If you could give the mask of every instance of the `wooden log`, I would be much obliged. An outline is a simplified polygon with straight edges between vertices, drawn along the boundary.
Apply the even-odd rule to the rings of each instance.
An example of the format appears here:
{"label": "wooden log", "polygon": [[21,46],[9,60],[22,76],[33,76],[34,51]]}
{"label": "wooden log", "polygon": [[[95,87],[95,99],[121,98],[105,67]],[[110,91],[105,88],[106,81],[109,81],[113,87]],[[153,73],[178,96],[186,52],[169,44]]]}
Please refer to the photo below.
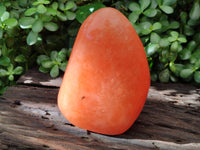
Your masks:
{"label": "wooden log", "polygon": [[[42,82],[49,82],[51,78],[43,81],[45,75],[32,70],[32,74],[24,75],[19,81],[20,85],[10,87],[0,98],[0,149],[50,149],[175,149],[196,150],[200,149],[200,96],[199,89],[191,85],[179,84],[166,84],[156,83],[151,86],[148,97],[142,112],[137,120],[128,131],[121,135],[113,136],[109,136],[93,133],[87,134],[87,131],[74,126],[63,117],[57,107],[57,97],[58,89],[61,78],[57,80],[50,86],[39,83]],[[25,83],[27,76],[31,77],[32,83]]]}

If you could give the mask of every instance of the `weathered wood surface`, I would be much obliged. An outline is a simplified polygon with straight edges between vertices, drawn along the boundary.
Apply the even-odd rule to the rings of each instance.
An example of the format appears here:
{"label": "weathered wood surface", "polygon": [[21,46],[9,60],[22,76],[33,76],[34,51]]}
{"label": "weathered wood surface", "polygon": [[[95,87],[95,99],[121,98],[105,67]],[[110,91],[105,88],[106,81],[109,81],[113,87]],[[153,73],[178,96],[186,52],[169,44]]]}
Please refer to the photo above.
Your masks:
{"label": "weathered wood surface", "polygon": [[20,78],[17,86],[10,87],[0,99],[0,149],[58,149],[62,150],[69,149],[106,149],[145,149],[164,149],[199,150],[200,148],[200,89],[190,85],[184,84],[163,84],[157,83],[152,85],[149,91],[148,97],[142,112],[137,120],[131,128],[125,134],[114,136],[109,136],[93,133],[89,134],[84,130],[74,126],[64,118],[58,109],[56,104],[58,89],[62,77],[55,80],[50,79],[47,74],[42,74],[34,70],[32,70]]}

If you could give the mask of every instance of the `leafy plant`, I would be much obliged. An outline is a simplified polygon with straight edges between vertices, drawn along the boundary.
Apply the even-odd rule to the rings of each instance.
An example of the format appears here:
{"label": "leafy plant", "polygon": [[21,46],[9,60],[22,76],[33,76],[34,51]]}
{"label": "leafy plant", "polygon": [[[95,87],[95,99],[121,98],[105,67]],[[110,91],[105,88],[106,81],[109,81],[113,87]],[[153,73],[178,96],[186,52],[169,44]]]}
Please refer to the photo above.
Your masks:
{"label": "leafy plant", "polygon": [[68,51],[64,48],[59,51],[60,52],[55,51],[51,51],[50,56],[44,55],[42,55],[38,56],[37,61],[38,65],[40,65],[39,70],[44,73],[46,73],[50,72],[50,76],[54,78],[58,76],[59,74],[59,70],[63,71],[64,72],[67,65],[67,56],[68,58],[70,53],[69,49]]}
{"label": "leafy plant", "polygon": [[[158,81],[166,83],[170,81],[176,82],[180,79],[187,82],[192,81],[199,83],[199,68],[200,70],[199,59],[200,54],[199,51],[199,45],[200,41],[199,39],[200,31],[198,27],[200,23],[199,17],[200,17],[199,7],[200,5],[199,0],[195,1],[191,6],[191,2],[172,0],[148,0],[146,1],[140,0],[137,2],[131,2],[128,7],[131,12],[128,16],[129,20],[133,25],[141,38],[144,45],[148,60],[151,72],[151,77],[152,81]],[[181,13],[176,13],[175,9],[179,9]],[[181,8],[185,6],[188,8]],[[196,32],[195,35],[194,28]]]}
{"label": "leafy plant", "polygon": [[77,15],[76,14],[76,18],[80,23],[84,23],[82,22],[91,14],[95,11],[101,8],[105,7],[106,6],[101,3],[92,3],[90,4],[79,7],[76,13]]}
{"label": "leafy plant", "polygon": [[[75,11],[77,6],[74,1],[63,1],[61,0],[52,2],[47,0],[29,1],[25,0],[15,1],[10,1],[4,0],[0,2],[0,68],[1,73],[0,80],[0,95],[4,92],[8,86],[15,84],[15,80],[23,73],[27,71],[30,66],[35,66],[37,57],[41,54],[47,55],[49,53],[55,48],[58,50],[66,45],[72,45],[72,38],[68,39],[68,29],[63,27],[67,25],[65,24],[71,25],[76,16]],[[16,67],[18,71],[18,68],[23,69],[16,73]]]}
{"label": "leafy plant", "polygon": [[28,45],[33,45],[39,40],[41,40],[38,37],[40,32],[41,32],[45,29],[52,32],[57,31],[59,28],[58,24],[55,23],[54,20],[58,19],[61,21],[74,20],[76,16],[74,12],[72,12],[76,9],[76,5],[73,1],[69,1],[65,3],[61,2],[53,2],[49,7],[50,1],[48,0],[39,0],[37,1],[32,3],[32,7],[27,9],[24,13],[24,16],[20,18],[19,23],[20,27],[23,29],[31,29],[28,34],[27,38],[26,39]]}
{"label": "leafy plant", "polygon": [[71,49],[81,24],[90,14],[102,7],[114,7],[123,13],[130,21],[143,42],[149,64],[152,81],[169,82],[189,82],[199,85],[200,81],[200,31],[199,27],[200,23],[200,0],[182,0],[116,0],[59,0],[55,1],[47,0],[23,0],[15,1],[1,0],[0,3],[0,95],[9,86],[13,85],[20,75],[27,71],[30,68],[39,65],[40,72],[48,72],[52,77],[56,77],[66,66],[70,51],[65,49]]}

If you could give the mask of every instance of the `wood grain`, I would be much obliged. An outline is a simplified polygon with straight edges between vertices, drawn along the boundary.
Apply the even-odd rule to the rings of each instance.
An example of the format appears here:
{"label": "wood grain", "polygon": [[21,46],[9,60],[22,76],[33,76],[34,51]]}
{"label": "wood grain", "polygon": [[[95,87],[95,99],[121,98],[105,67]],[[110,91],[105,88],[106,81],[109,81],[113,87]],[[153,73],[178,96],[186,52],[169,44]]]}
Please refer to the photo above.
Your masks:
{"label": "wood grain", "polygon": [[68,149],[104,149],[142,149],[175,149],[196,150],[200,149],[200,98],[199,89],[191,85],[183,84],[169,84],[153,83],[149,91],[148,97],[142,112],[137,120],[129,130],[122,135],[110,136],[93,133],[87,134],[87,131],[74,126],[63,117],[57,107],[57,94],[59,89],[57,88],[58,83],[53,84],[50,86],[40,84],[39,74],[43,82],[44,74],[38,73],[32,73],[32,78],[34,84],[24,83],[26,79],[27,75],[20,79],[20,84],[9,88],[0,99],[0,149],[59,149],[63,150]]}

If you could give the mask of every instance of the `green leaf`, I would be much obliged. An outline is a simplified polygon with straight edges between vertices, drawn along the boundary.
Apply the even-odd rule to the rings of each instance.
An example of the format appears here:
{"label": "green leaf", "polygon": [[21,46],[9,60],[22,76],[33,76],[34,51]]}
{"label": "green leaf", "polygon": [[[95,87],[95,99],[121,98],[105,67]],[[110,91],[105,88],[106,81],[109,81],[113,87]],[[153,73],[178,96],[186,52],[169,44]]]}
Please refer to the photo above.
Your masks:
{"label": "green leaf", "polygon": [[159,44],[161,47],[165,47],[169,46],[170,43],[169,42],[167,38],[164,38],[160,40]]}
{"label": "green leaf", "polygon": [[168,69],[166,69],[162,71],[159,73],[159,78],[160,82],[165,83],[169,82],[169,80],[170,74]]}
{"label": "green leaf", "polygon": [[150,44],[152,43],[148,44],[149,45],[145,48],[146,52],[146,55],[149,56],[153,55],[157,50],[158,50],[159,46],[158,44]]}
{"label": "green leaf", "polygon": [[9,73],[13,72],[14,67],[13,64],[9,64],[9,67],[8,65],[7,69]]}
{"label": "green leaf", "polygon": [[60,51],[57,56],[57,61],[61,62],[66,60],[67,55],[67,51],[66,50],[64,51]]}
{"label": "green leaf", "polygon": [[181,21],[185,24],[186,24],[188,15],[187,12],[183,11],[182,11],[180,15]]}
{"label": "green leaf", "polygon": [[179,55],[182,61],[183,60],[188,60],[191,56],[191,51],[187,49],[183,49],[179,54]]}
{"label": "green leaf", "polygon": [[186,78],[190,77],[193,73],[194,71],[191,69],[183,69],[180,73],[180,77],[185,79]]}
{"label": "green leaf", "polygon": [[5,13],[1,16],[1,20],[2,22],[8,19],[10,15],[9,12],[5,11],[7,12],[3,12]]}
{"label": "green leaf", "polygon": [[161,28],[162,26],[162,24],[158,22],[154,23],[152,27],[154,29],[152,30],[157,30]]}
{"label": "green leaf", "polygon": [[1,57],[0,58],[0,65],[3,66],[8,66],[10,63],[10,58],[6,57],[7,56],[3,56]]}
{"label": "green leaf", "polygon": [[2,4],[6,7],[10,7],[11,6],[11,2],[10,1],[6,1]]}
{"label": "green leaf", "polygon": [[138,20],[139,16],[137,13],[133,12],[131,13],[130,13],[128,17],[129,21],[133,24]]}
{"label": "green leaf", "polygon": [[32,5],[35,6],[41,4],[40,2],[36,1],[37,2],[33,2]]}
{"label": "green leaf", "polygon": [[40,72],[44,73],[48,73],[50,71],[49,68],[45,68],[42,66],[40,66],[39,69]]}
{"label": "green leaf", "polygon": [[3,22],[3,23],[9,27],[7,28],[11,28],[17,25],[18,23],[16,19],[14,18],[10,18],[6,20]]}
{"label": "green leaf", "polygon": [[179,34],[179,33],[175,31],[171,31],[170,34],[172,36],[176,38],[178,38]]}
{"label": "green leaf", "polygon": [[3,77],[8,75],[6,70],[4,69],[0,69],[0,77]]}
{"label": "green leaf", "polygon": [[6,11],[6,7],[2,6],[0,6],[0,18]]}
{"label": "green leaf", "polygon": [[160,29],[162,33],[163,32],[164,32],[168,30],[169,28],[169,24],[168,20],[161,20],[160,23],[162,24],[162,28]]}
{"label": "green leaf", "polygon": [[[196,61],[194,65],[194,70],[196,70],[200,69],[200,59],[196,60]],[[193,64],[192,63],[192,65],[193,65]]]}
{"label": "green leaf", "polygon": [[26,40],[28,45],[34,45],[37,41],[38,35],[39,34],[32,31],[30,31],[28,35]]}
{"label": "green leaf", "polygon": [[70,50],[65,49],[67,48],[62,48],[59,53],[59,55],[62,54],[67,55]]}
{"label": "green leaf", "polygon": [[50,56],[51,60],[57,61],[56,60],[58,53],[57,51],[52,51],[50,54]]}
{"label": "green leaf", "polygon": [[200,6],[199,1],[196,1],[193,6],[189,14],[190,18],[194,20],[198,20],[200,16]]}
{"label": "green leaf", "polygon": [[59,74],[59,69],[58,65],[54,65],[51,70],[50,72],[50,76],[53,78],[57,77]]}
{"label": "green leaf", "polygon": [[190,59],[190,63],[194,64],[195,63],[199,60],[200,60],[200,49],[195,50],[192,54],[192,55]]}
{"label": "green leaf", "polygon": [[162,5],[163,0],[156,0],[156,1],[159,6]]}
{"label": "green leaf", "polygon": [[65,6],[64,10],[68,10],[73,8],[76,4],[72,1],[68,1]]}
{"label": "green leaf", "polygon": [[53,9],[57,10],[58,8],[58,3],[57,2],[53,2],[52,7]]}
{"label": "green leaf", "polygon": [[14,76],[12,74],[8,76],[8,79],[9,81],[13,81],[14,80]]}
{"label": "green leaf", "polygon": [[59,9],[63,11],[64,11],[64,6],[65,8],[64,2],[60,2],[59,5]]}
{"label": "green leaf", "polygon": [[41,14],[45,13],[47,10],[47,8],[42,4],[41,4],[37,6],[37,12]]}
{"label": "green leaf", "polygon": [[52,15],[52,16],[56,16],[57,14],[57,10],[56,10],[52,8],[47,8],[47,9],[46,13]]}
{"label": "green leaf", "polygon": [[53,62],[50,60],[43,60],[41,63],[42,67],[47,68],[52,68],[53,66]]}
{"label": "green leaf", "polygon": [[177,0],[163,0],[163,5],[169,5],[167,6],[172,5],[176,4]]}
{"label": "green leaf", "polygon": [[7,48],[6,44],[4,43],[1,50],[3,56],[8,56],[9,54],[9,50]]}
{"label": "green leaf", "polygon": [[31,5],[37,6],[35,5],[44,4],[49,4],[51,2],[47,0],[39,0],[35,2]]}
{"label": "green leaf", "polygon": [[22,54],[18,55],[15,59],[15,62],[21,63],[26,62],[26,59],[24,55]]}
{"label": "green leaf", "polygon": [[37,64],[40,65],[41,65],[42,61],[46,60],[50,60],[50,58],[48,56],[44,55],[39,55],[37,58]]}
{"label": "green leaf", "polygon": [[68,61],[64,62],[59,66],[60,70],[63,70],[61,71],[65,72],[67,66],[67,62]]}
{"label": "green leaf", "polygon": [[172,14],[174,11],[172,7],[166,5],[162,5],[161,4],[160,9],[167,14]]}
{"label": "green leaf", "polygon": [[44,0],[43,3],[44,4],[50,4],[50,1],[48,0]]}
{"label": "green leaf", "polygon": [[31,28],[33,23],[35,22],[35,19],[31,17],[22,17],[21,19],[20,17],[19,24],[22,29],[24,29]]}
{"label": "green leaf", "polygon": [[144,35],[147,35],[151,33],[153,31],[150,29],[144,29],[140,32]]}
{"label": "green leaf", "polygon": [[194,74],[194,79],[196,83],[200,83],[200,71],[196,71]]}
{"label": "green leaf", "polygon": [[176,37],[170,36],[172,37],[168,37],[168,41],[171,42],[173,42],[177,40],[177,37]]}
{"label": "green leaf", "polygon": [[80,23],[84,23],[82,22],[91,14],[97,10],[106,6],[101,3],[93,3],[91,4],[80,6],[76,12],[76,18]]}
{"label": "green leaf", "polygon": [[194,35],[195,32],[193,28],[188,25],[185,25],[184,28],[184,34],[188,36],[190,36]]}
{"label": "green leaf", "polygon": [[19,66],[17,67],[13,70],[13,71],[15,75],[21,75],[23,72],[23,67]]}
{"label": "green leaf", "polygon": [[66,13],[68,20],[74,20],[76,18],[76,14],[74,12],[66,11]]}
{"label": "green leaf", "polygon": [[138,35],[140,35],[141,31],[142,30],[140,26],[135,24],[131,22]]}
{"label": "green leaf", "polygon": [[155,17],[157,13],[157,10],[153,8],[148,8],[150,9],[145,10],[143,14],[148,17]]}
{"label": "green leaf", "polygon": [[64,14],[60,12],[57,13],[58,18],[62,21],[67,21],[67,15]]}
{"label": "green leaf", "polygon": [[143,11],[149,6],[151,1],[149,0],[139,0],[141,11]]}
{"label": "green leaf", "polygon": [[189,19],[187,23],[188,25],[192,27],[193,26],[197,26],[200,22],[199,18],[198,20]]}
{"label": "green leaf", "polygon": [[178,51],[179,43],[176,41],[172,43],[170,49],[172,52],[177,52]]}
{"label": "green leaf", "polygon": [[169,26],[170,29],[176,29],[180,27],[180,26],[179,22],[175,21],[172,21],[170,25]]}
{"label": "green leaf", "polygon": [[150,36],[150,42],[153,44],[158,44],[160,40],[160,37],[157,33],[153,32],[152,32]]}
{"label": "green leaf", "polygon": [[173,82],[177,82],[178,80],[179,79],[175,76],[171,74],[170,75],[170,80]]}
{"label": "green leaf", "polygon": [[42,31],[43,29],[43,22],[39,19],[37,20],[33,23],[32,28],[33,32],[38,33]]}
{"label": "green leaf", "polygon": [[151,29],[149,28],[153,25],[151,23],[146,21],[147,22],[143,22],[139,24],[141,28],[146,29]]}
{"label": "green leaf", "polygon": [[192,40],[192,41],[189,42],[187,46],[187,49],[192,52],[196,47],[197,46],[197,42]]}
{"label": "green leaf", "polygon": [[43,14],[41,18],[41,21],[44,22],[50,22],[53,18],[53,16],[49,15]]}
{"label": "green leaf", "polygon": [[28,9],[25,11],[25,16],[30,16],[36,13],[37,11],[37,9],[33,7]]}
{"label": "green leaf", "polygon": [[131,11],[137,11],[141,12],[139,4],[135,2],[131,2],[128,7]]}
{"label": "green leaf", "polygon": [[158,5],[156,1],[157,0],[151,0],[150,8],[154,8],[155,9]]}
{"label": "green leaf", "polygon": [[180,64],[175,64],[171,62],[169,66],[170,66],[170,70],[178,77],[180,76],[181,69],[182,70],[185,68],[184,65]]}
{"label": "green leaf", "polygon": [[59,27],[58,26],[57,24],[52,22],[48,22],[47,24],[46,22],[44,26],[47,30],[52,31],[57,31]]}
{"label": "green leaf", "polygon": [[179,37],[178,40],[180,43],[186,43],[187,41],[185,37]]}

